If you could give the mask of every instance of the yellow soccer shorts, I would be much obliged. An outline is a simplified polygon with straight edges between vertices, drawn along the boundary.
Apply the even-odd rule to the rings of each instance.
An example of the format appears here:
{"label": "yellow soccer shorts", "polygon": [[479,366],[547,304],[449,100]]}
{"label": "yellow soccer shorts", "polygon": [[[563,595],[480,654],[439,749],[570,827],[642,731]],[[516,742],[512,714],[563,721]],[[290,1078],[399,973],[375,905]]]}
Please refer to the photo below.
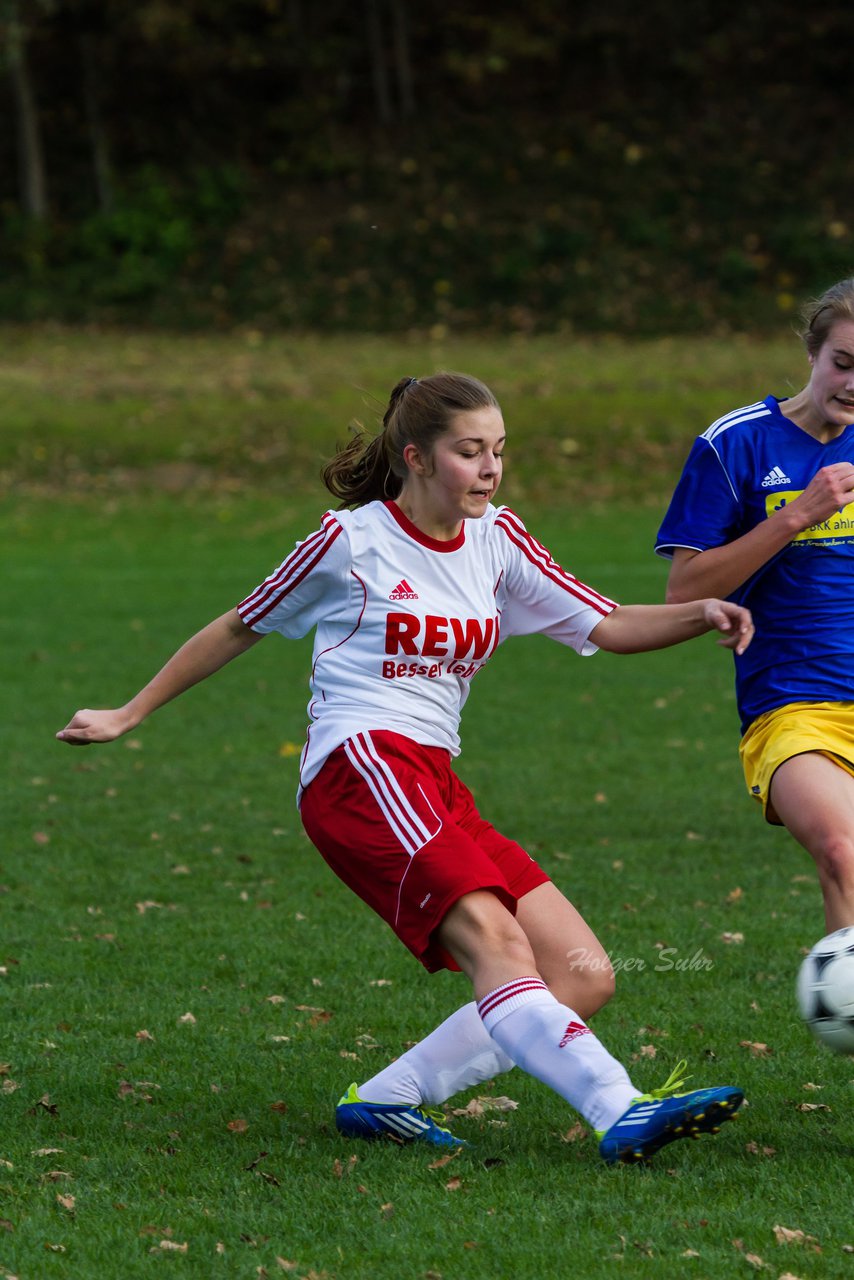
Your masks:
{"label": "yellow soccer shorts", "polygon": [[764,816],[769,823],[782,825],[768,799],[771,781],[776,769],[788,759],[807,752],[817,752],[825,755],[854,776],[854,702],[798,702],[776,708],[759,716],[748,728],[741,741],[739,752],[749,793],[762,804]]}

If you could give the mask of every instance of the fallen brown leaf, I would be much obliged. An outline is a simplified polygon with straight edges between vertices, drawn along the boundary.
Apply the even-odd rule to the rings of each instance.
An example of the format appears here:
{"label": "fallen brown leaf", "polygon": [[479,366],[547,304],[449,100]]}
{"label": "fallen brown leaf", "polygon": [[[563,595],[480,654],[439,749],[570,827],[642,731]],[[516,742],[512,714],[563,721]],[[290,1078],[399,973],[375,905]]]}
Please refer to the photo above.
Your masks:
{"label": "fallen brown leaf", "polygon": [[772,1229],[777,1243],[781,1245],[797,1244],[804,1246],[819,1246],[812,1251],[820,1251],[819,1240],[799,1229],[790,1229],[777,1224]]}
{"label": "fallen brown leaf", "polygon": [[757,1057],[770,1057],[773,1051],[767,1044],[760,1042],[751,1042],[747,1040],[741,1040],[739,1046],[749,1050],[752,1056]]}
{"label": "fallen brown leaf", "polygon": [[572,1143],[584,1140],[588,1135],[588,1131],[584,1125],[580,1122],[575,1122],[564,1134],[560,1135],[563,1142]]}
{"label": "fallen brown leaf", "polygon": [[493,1097],[487,1095],[471,1099],[465,1108],[452,1109],[451,1114],[455,1116],[479,1116],[490,1110],[496,1110],[501,1112],[514,1110],[518,1108],[518,1102],[504,1096]]}
{"label": "fallen brown leaf", "polygon": [[760,1148],[754,1140],[745,1144],[745,1149],[749,1154],[760,1155],[767,1157],[771,1157],[776,1155],[776,1149],[770,1146],[764,1146]]}
{"label": "fallen brown leaf", "polygon": [[50,1114],[54,1116],[58,1115],[58,1108],[56,1104],[52,1103],[48,1094],[44,1094],[38,1101],[33,1108],[29,1108],[29,1114],[36,1114],[36,1109],[41,1108]]}

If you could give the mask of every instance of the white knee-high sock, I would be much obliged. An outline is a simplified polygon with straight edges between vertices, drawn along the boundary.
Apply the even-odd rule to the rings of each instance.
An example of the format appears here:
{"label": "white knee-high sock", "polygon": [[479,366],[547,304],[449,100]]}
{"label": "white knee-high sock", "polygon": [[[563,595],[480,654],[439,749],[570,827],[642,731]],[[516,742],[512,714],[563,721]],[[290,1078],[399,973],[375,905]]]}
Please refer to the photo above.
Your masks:
{"label": "white knee-high sock", "polygon": [[473,1001],[456,1011],[425,1038],[359,1087],[359,1095],[364,1101],[384,1103],[395,1102],[418,1106],[423,1102],[438,1105],[454,1094],[509,1070],[515,1065],[488,1033]]}
{"label": "white knee-high sock", "polygon": [[506,983],[478,1001],[478,1011],[489,1034],[519,1066],[554,1089],[584,1116],[594,1130],[606,1130],[627,1110],[638,1093],[624,1068],[606,1049],[578,1015],[554,997],[539,977],[532,975]]}

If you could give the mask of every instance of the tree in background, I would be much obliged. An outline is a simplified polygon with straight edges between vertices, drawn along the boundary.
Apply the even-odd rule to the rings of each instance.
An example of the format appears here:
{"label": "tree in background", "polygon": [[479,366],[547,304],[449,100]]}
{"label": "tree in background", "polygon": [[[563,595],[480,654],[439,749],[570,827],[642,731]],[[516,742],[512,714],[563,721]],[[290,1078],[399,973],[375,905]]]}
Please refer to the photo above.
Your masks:
{"label": "tree in background", "polygon": [[[852,270],[854,176],[840,87],[848,82],[854,5],[827,0],[815,10],[777,0],[746,8],[740,0],[653,0],[641,7],[632,0],[459,0],[182,0],[0,0],[0,40],[7,76],[0,78],[0,114],[15,120],[15,133],[0,133],[0,313],[156,320],[171,323],[400,327],[598,328],[639,332],[777,321],[795,297]],[[41,261],[36,288],[24,222],[39,224]]]}
{"label": "tree in background", "polygon": [[17,145],[20,205],[25,216],[40,221],[46,219],[48,212],[47,180],[36,91],[30,67],[28,48],[31,21],[38,16],[37,9],[44,6],[30,6],[30,12],[26,14],[20,0],[3,0],[0,4],[0,45],[10,81],[15,111],[15,136]]}

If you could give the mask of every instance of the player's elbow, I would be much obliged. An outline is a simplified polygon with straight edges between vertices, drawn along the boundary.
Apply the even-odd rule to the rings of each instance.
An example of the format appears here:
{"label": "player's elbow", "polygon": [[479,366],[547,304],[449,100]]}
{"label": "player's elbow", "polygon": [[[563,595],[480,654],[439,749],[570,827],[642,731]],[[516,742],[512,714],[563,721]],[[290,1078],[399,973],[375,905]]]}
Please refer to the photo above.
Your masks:
{"label": "player's elbow", "polygon": [[622,608],[618,606],[597,624],[590,634],[589,639],[600,649],[610,653],[621,654],[636,652],[638,647],[631,626],[625,616]]}
{"label": "player's elbow", "polygon": [[689,585],[679,579],[674,580],[671,578],[667,584],[665,592],[665,602],[668,604],[683,604],[691,602],[697,598],[696,592],[691,590]]}

